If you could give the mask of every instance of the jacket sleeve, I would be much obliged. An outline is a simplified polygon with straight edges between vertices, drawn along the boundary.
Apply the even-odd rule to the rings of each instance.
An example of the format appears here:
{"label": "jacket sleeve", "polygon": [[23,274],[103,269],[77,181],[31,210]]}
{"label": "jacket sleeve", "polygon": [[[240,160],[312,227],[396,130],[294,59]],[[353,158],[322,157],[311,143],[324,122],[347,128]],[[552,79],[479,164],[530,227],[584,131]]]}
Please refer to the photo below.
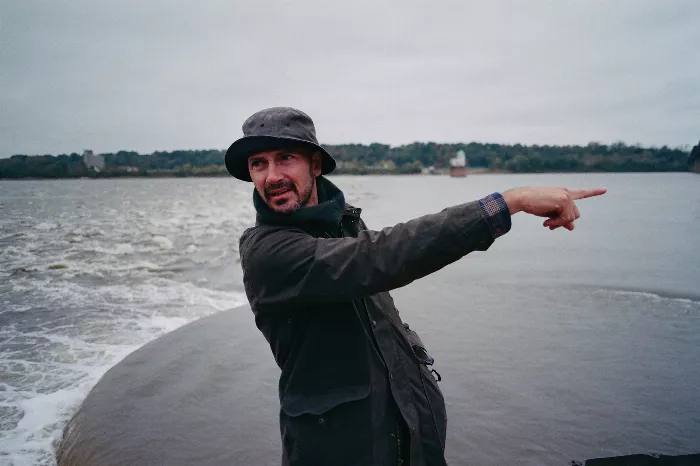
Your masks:
{"label": "jacket sleeve", "polygon": [[377,231],[361,230],[357,237],[337,238],[316,238],[298,229],[251,228],[242,235],[239,247],[244,274],[244,282],[251,305],[259,310],[279,304],[310,304],[360,298],[401,287],[442,268],[475,250],[486,250],[494,241],[492,232],[477,201],[444,209],[438,213],[424,216]]}

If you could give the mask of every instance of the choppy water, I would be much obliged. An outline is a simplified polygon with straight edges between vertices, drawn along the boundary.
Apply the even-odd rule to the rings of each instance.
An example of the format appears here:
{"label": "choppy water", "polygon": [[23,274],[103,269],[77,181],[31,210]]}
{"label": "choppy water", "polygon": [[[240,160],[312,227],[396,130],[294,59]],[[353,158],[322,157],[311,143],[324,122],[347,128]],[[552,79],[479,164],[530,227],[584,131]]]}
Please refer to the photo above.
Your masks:
{"label": "choppy water", "polygon": [[[456,179],[441,177],[333,177],[350,201],[364,208],[367,224],[377,228],[510,187],[528,185],[608,186],[606,197],[581,203],[582,217],[574,233],[544,230],[537,220],[520,214],[514,218],[514,229],[485,253],[476,254],[394,293],[403,318],[420,331],[438,363],[449,412],[448,456],[454,464],[553,464],[575,459],[650,451],[671,454],[700,452],[700,273],[700,177],[689,174],[615,175],[487,175]],[[60,436],[62,426],[103,373],[130,352],[154,338],[192,320],[245,302],[237,250],[238,236],[253,220],[249,185],[230,179],[174,179],[166,180],[80,180],[0,182],[0,464],[52,464],[52,445]]]}
{"label": "choppy water", "polygon": [[162,180],[149,181],[131,180],[108,181],[70,180],[56,181],[0,182],[0,193],[0,359],[0,463],[9,456],[18,464],[52,463],[52,442],[60,436],[60,429],[90,388],[108,368],[145,342],[201,316],[245,302],[238,283],[237,237],[253,217],[247,189],[238,183]]}

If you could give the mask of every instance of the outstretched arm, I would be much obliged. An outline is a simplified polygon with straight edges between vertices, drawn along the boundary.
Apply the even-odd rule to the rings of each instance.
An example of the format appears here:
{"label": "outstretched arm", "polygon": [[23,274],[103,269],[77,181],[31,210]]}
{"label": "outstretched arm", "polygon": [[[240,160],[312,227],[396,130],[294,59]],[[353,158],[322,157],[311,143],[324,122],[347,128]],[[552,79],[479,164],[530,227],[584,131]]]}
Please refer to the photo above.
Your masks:
{"label": "outstretched arm", "polygon": [[[495,233],[490,214],[485,214],[481,203],[473,202],[448,208],[438,213],[424,216],[379,231],[361,230],[357,237],[333,238],[316,238],[301,230],[288,228],[258,227],[248,230],[242,235],[239,247],[244,274],[244,282],[251,305],[260,311],[270,306],[282,304],[307,304],[360,298],[400,287],[436,271],[475,250],[486,250],[501,232]],[[500,207],[492,207],[509,222],[505,228],[501,228],[503,234],[510,227],[508,210],[500,195]]]}
{"label": "outstretched arm", "polygon": [[506,210],[512,215],[521,211],[548,218],[543,225],[552,229],[562,226],[573,231],[575,221],[580,215],[573,201],[603,194],[606,189],[572,190],[564,188],[515,188],[500,195],[495,194],[479,201],[448,208],[439,213],[425,216],[378,231],[361,231],[357,238],[314,238],[303,231],[284,228],[256,228],[246,231],[241,238],[240,250],[246,288],[251,304],[259,310],[279,304],[296,304],[353,299],[404,286],[419,278],[434,272],[475,250],[486,250],[497,237],[508,231],[511,222],[504,224],[500,219],[510,220]]}

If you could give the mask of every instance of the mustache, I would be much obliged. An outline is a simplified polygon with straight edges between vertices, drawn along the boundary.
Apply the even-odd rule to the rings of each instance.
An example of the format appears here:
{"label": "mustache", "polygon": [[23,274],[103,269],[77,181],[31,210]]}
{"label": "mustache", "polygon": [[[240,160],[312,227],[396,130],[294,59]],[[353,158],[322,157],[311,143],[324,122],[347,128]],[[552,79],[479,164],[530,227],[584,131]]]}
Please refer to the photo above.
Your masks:
{"label": "mustache", "polygon": [[293,183],[289,180],[284,180],[277,183],[271,184],[266,184],[264,190],[266,197],[271,195],[271,192],[276,191],[286,190],[290,190],[295,192],[295,187]]}

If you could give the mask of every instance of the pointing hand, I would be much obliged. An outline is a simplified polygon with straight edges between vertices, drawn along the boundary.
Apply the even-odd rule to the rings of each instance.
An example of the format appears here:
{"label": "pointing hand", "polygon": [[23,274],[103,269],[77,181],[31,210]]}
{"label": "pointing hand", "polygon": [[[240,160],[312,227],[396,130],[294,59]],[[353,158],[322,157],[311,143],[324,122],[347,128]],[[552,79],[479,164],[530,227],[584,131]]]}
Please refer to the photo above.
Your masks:
{"label": "pointing hand", "polygon": [[574,201],[590,197],[598,196],[607,192],[606,188],[584,189],[575,190],[564,188],[542,187],[538,188],[515,188],[507,191],[502,194],[509,208],[511,215],[521,211],[534,215],[549,218],[542,225],[553,230],[559,227],[563,227],[570,231],[574,230],[574,221],[580,217],[579,211]]}

